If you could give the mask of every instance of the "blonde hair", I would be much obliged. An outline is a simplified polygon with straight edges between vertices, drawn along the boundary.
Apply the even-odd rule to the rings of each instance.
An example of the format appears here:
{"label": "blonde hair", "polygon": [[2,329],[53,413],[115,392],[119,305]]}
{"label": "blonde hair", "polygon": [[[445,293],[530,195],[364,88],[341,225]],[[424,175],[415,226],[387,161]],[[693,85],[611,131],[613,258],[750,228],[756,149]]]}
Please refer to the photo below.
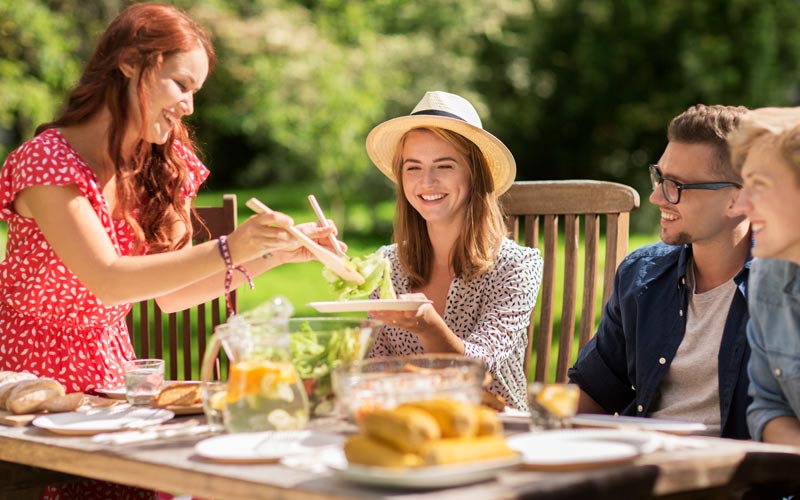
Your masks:
{"label": "blonde hair", "polygon": [[731,152],[733,166],[736,171],[740,173],[749,152],[757,144],[773,147],[780,156],[791,169],[797,182],[800,183],[800,108],[761,108],[750,112],[745,117],[736,132],[731,134],[728,140]]}
{"label": "blonde hair", "polygon": [[483,153],[475,144],[457,133],[436,127],[410,129],[398,143],[392,163],[398,187],[394,223],[394,240],[397,244],[397,251],[402,269],[408,275],[411,287],[416,288],[428,283],[431,277],[433,261],[433,249],[425,220],[410,204],[404,194],[402,171],[402,152],[404,143],[410,132],[419,130],[431,132],[451,145],[467,159],[471,188],[466,208],[465,225],[452,252],[451,264],[456,276],[468,282],[491,268],[506,232],[502,213],[494,187],[493,180]]}

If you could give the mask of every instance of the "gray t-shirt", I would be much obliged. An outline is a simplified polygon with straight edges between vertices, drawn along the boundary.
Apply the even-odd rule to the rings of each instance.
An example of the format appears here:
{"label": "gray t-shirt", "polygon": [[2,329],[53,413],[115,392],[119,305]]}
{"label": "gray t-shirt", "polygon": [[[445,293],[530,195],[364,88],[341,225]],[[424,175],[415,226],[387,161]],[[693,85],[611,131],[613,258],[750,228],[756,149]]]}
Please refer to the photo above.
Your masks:
{"label": "gray t-shirt", "polygon": [[[707,427],[706,435],[720,436],[721,430],[721,419],[719,401],[718,356],[725,323],[736,287],[735,283],[732,279],[711,290],[701,293],[694,292],[690,295],[685,335],[670,366],[659,388],[660,397],[655,410],[649,415],[653,417],[704,423]],[[693,269],[694,265],[690,265],[687,275],[688,285],[693,291],[695,287]]]}

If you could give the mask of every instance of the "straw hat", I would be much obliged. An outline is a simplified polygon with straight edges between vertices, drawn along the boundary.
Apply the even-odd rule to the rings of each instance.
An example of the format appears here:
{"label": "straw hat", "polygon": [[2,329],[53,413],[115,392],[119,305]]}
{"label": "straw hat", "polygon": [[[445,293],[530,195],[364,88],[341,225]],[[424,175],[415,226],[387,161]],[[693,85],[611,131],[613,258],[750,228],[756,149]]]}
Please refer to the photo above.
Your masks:
{"label": "straw hat", "polygon": [[481,121],[474,107],[465,99],[457,95],[440,91],[428,91],[409,115],[391,119],[376,126],[367,136],[366,147],[368,155],[374,163],[392,182],[397,183],[392,167],[392,162],[400,140],[406,132],[415,128],[428,127],[436,127],[457,133],[471,141],[482,151],[490,170],[494,183],[495,193],[500,194],[506,191],[514,181],[516,170],[515,161],[510,151],[499,139],[483,129]]}

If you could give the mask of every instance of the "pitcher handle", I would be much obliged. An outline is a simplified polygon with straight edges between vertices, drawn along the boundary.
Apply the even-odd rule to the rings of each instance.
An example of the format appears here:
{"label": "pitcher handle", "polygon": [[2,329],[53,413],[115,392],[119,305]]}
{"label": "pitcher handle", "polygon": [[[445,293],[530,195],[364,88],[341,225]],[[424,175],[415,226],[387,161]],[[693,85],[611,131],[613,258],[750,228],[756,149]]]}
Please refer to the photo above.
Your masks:
{"label": "pitcher handle", "polygon": [[204,383],[210,382],[215,373],[216,361],[218,357],[222,343],[220,332],[215,332],[210,338],[206,349],[204,355],[201,367],[201,381]]}

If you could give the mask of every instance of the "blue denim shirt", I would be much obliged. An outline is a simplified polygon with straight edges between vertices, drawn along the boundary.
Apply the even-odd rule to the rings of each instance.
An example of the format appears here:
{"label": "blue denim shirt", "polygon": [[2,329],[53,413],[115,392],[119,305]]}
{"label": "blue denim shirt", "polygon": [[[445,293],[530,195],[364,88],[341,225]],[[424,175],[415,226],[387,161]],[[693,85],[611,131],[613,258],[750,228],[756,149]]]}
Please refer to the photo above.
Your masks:
{"label": "blue denim shirt", "polygon": [[750,317],[747,333],[752,352],[748,367],[751,382],[750,391],[753,401],[747,409],[747,420],[750,431],[754,439],[761,440],[764,427],[770,420],[782,416],[800,417],[800,266],[787,261],[756,259],[753,266],[749,301]]}
{"label": "blue denim shirt", "polygon": [[[661,381],[667,373],[685,333],[687,308],[691,290],[686,285],[687,266],[691,256],[691,245],[671,246],[660,242],[640,248],[625,258],[616,272],[614,290],[607,303],[597,333],[580,352],[576,363],[569,371],[569,378],[610,413],[635,416],[647,416],[658,399]],[[749,254],[746,263],[734,279],[738,289],[733,298],[723,332],[719,354],[719,388],[722,437],[749,439],[746,422],[746,411],[749,403],[747,369],[749,350],[746,337],[747,309],[747,280],[751,258]]]}

